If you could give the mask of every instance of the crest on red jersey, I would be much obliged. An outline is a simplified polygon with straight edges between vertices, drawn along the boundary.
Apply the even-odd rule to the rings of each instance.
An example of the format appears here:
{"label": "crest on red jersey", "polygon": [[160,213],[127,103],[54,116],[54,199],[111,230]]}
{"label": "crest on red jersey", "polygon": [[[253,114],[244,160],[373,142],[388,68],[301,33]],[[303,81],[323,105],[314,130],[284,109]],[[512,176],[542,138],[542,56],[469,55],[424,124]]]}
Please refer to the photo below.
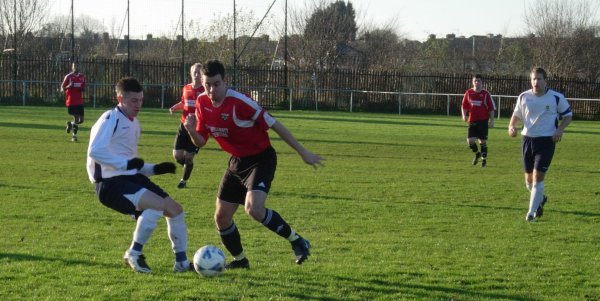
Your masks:
{"label": "crest on red jersey", "polygon": [[225,113],[221,113],[221,117],[224,121],[228,119],[229,115],[230,114]]}

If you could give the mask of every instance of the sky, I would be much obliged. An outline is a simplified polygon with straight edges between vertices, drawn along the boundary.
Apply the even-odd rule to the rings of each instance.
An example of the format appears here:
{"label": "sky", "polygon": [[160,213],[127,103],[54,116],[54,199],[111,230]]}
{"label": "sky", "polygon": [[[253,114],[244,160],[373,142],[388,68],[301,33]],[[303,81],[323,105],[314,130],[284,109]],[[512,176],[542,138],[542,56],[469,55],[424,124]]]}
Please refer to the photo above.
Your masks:
{"label": "sky", "polygon": [[[356,12],[356,19],[359,27],[381,27],[389,25],[402,37],[413,40],[425,41],[431,33],[441,37],[451,34],[468,37],[475,35],[500,34],[504,36],[517,36],[527,33],[524,24],[525,12],[535,0],[350,0]],[[176,35],[182,0],[129,0],[130,10],[130,32],[132,38],[144,38],[149,32],[156,36],[172,36]],[[127,5],[126,0],[73,0],[75,16],[88,15],[102,22],[109,32],[119,31],[124,23],[126,32],[125,16]],[[233,0],[208,1],[200,0],[184,0],[185,22],[192,20],[198,24],[207,24],[212,20],[233,13]],[[268,31],[278,27],[283,28],[284,4],[286,0],[236,0],[237,11],[251,11],[258,21],[274,2],[263,30]],[[71,0],[48,0],[50,4],[50,15],[66,15],[70,14]],[[320,0],[288,0],[288,11],[304,11]]]}

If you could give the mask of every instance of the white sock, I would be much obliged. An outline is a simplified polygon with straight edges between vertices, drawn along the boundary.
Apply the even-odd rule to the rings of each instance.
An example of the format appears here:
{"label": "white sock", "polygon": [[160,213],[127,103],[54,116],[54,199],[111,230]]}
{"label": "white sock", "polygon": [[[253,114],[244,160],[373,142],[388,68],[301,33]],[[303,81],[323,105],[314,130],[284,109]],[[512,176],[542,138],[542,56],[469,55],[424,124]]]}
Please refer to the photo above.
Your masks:
{"label": "white sock", "polygon": [[542,181],[543,182],[538,182],[534,183],[530,194],[530,201],[528,215],[533,216],[534,216],[537,210],[543,199],[544,193],[544,182]]}
{"label": "white sock", "polygon": [[187,228],[184,217],[185,216],[184,211],[178,215],[172,218],[166,217],[167,224],[168,228],[168,235],[170,240],[171,240],[173,252],[175,253],[182,252],[186,252],[187,248]]}
{"label": "white sock", "polygon": [[136,228],[133,234],[133,242],[136,242],[144,246],[148,241],[153,232],[157,226],[157,222],[163,215],[161,211],[150,209],[145,209],[142,213],[138,218]]}

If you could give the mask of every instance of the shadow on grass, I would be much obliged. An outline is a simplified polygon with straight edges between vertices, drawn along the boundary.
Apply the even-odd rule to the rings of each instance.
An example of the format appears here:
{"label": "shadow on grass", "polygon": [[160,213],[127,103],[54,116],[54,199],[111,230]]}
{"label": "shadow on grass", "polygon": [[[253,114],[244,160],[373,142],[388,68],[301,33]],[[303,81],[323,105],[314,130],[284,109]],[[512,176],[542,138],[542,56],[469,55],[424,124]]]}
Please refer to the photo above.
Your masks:
{"label": "shadow on grass", "polygon": [[100,263],[92,261],[67,259],[59,257],[49,257],[33,255],[28,254],[8,253],[0,253],[0,260],[8,259],[10,261],[25,261],[40,262],[44,261],[51,262],[61,262],[68,266],[80,265],[89,266],[99,266],[109,268],[114,268],[116,264],[108,264]]}
{"label": "shadow on grass", "polygon": [[[442,299],[449,298],[463,299],[463,298],[479,300],[487,299],[494,300],[538,300],[529,296],[521,296],[514,294],[486,293],[482,290],[477,290],[447,287],[436,285],[416,284],[397,281],[388,281],[384,279],[368,280],[362,278],[336,277],[337,281],[341,281],[351,283],[355,283],[355,287],[362,286],[359,290],[371,291],[376,294],[392,295],[396,297],[405,297],[421,299],[428,299],[433,297]],[[439,296],[444,293],[447,296]]]}
{"label": "shadow on grass", "polygon": [[[480,208],[487,209],[510,210],[517,211],[527,211],[528,202],[527,204],[524,203],[523,207],[517,207],[500,206],[480,205],[474,204],[458,204],[455,206],[464,207]],[[555,213],[566,214],[570,214],[585,217],[600,217],[600,213],[598,212],[575,211],[559,210],[550,210]]]}

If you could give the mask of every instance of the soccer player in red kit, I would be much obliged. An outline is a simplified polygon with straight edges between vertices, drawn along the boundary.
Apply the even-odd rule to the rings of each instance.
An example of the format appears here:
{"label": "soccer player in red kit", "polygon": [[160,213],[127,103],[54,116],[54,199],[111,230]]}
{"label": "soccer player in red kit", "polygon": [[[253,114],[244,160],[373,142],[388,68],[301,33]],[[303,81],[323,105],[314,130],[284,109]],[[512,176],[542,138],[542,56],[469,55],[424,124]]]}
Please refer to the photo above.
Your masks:
{"label": "soccer player in red kit", "polygon": [[206,91],[198,97],[196,105],[196,114],[188,116],[184,125],[196,145],[200,147],[205,145],[209,136],[213,137],[224,151],[231,155],[227,168],[221,181],[217,196],[215,214],[215,222],[223,244],[234,258],[226,268],[249,268],[249,262],[244,253],[239,232],[233,220],[233,216],[239,205],[244,205],[245,213],[272,231],[291,242],[296,264],[302,264],[310,254],[310,243],[295,232],[276,211],[264,206],[275,172],[277,161],[276,153],[271,144],[267,131],[271,128],[303,158],[304,162],[315,167],[323,165],[324,158],[305,149],[293,136],[284,125],[279,122],[257,103],[247,96],[227,87],[224,66],[217,60],[209,60],[202,67],[202,80]]}
{"label": "soccer player in red kit", "polygon": [[78,125],[84,122],[84,112],[83,91],[84,91],[86,82],[84,74],[79,72],[77,62],[72,62],[72,71],[65,76],[61,85],[61,91],[65,93],[66,97],[66,105],[68,110],[68,114],[73,116],[73,122],[67,120],[66,132],[69,133],[73,130],[72,141],[77,141]]}
{"label": "soccer player in red kit", "polygon": [[[488,128],[493,128],[494,124],[494,119],[495,105],[491,98],[490,93],[482,88],[483,83],[483,79],[481,75],[477,74],[472,77],[473,88],[467,90],[464,95],[461,108],[463,120],[469,123],[467,141],[470,148],[475,154],[472,164],[476,165],[480,157],[482,160],[482,167],[485,167],[487,163],[487,150]],[[481,150],[479,150],[475,140],[479,140]]]}
{"label": "soccer player in red kit", "polygon": [[180,188],[185,188],[194,166],[194,156],[198,153],[199,149],[191,140],[189,135],[183,124],[186,118],[190,114],[195,114],[195,106],[197,97],[204,91],[201,79],[201,69],[202,65],[199,63],[194,63],[190,69],[190,74],[192,78],[192,83],[188,84],[183,87],[181,101],[169,108],[169,112],[172,114],[177,111],[182,110],[182,113],[180,118],[181,122],[174,144],[173,153],[173,157],[179,164],[183,166],[183,175],[177,187]]}

